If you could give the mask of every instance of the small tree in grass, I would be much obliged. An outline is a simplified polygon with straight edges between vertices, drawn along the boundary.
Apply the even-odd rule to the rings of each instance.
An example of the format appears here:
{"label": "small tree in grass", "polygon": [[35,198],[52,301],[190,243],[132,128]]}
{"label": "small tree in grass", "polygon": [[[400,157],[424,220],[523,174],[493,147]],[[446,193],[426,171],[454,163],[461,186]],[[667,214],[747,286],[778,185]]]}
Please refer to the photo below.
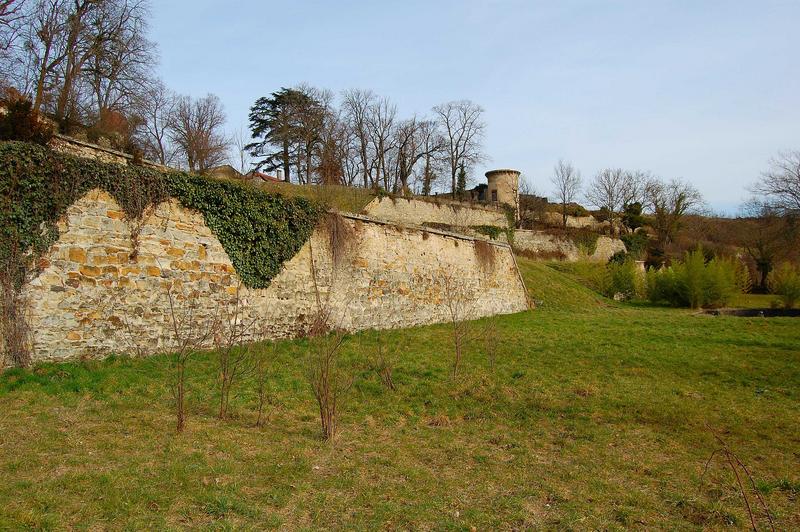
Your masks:
{"label": "small tree in grass", "polygon": [[247,320],[243,315],[240,296],[241,285],[238,285],[235,296],[231,301],[229,308],[218,334],[215,339],[219,369],[218,381],[220,396],[218,418],[222,420],[228,416],[231,392],[240,379],[251,373],[254,369],[253,342],[259,339],[255,333],[256,319]]}
{"label": "small tree in grass", "polygon": [[276,351],[276,342],[269,342],[268,346],[261,346],[255,350],[254,357],[254,368],[256,385],[257,405],[257,415],[256,426],[261,428],[264,424],[264,409],[268,400],[268,382],[269,370],[271,361],[275,359]]}
{"label": "small tree in grass", "polygon": [[210,316],[200,316],[197,294],[185,294],[180,302],[176,301],[174,284],[170,283],[167,292],[169,307],[169,319],[172,332],[173,351],[171,357],[171,389],[174,401],[176,420],[176,429],[179,434],[185,429],[186,407],[186,387],[188,365],[192,357],[212,340],[219,327],[219,318],[217,312]]}
{"label": "small tree in grass", "polygon": [[457,273],[440,265],[441,273],[439,284],[447,311],[448,321],[450,325],[453,344],[452,376],[456,377],[460,369],[466,345],[474,336],[471,332],[469,320],[473,312],[473,304],[474,296],[468,289],[466,282]]}
{"label": "small tree in grass", "polygon": [[344,333],[338,329],[331,331],[324,316],[320,315],[315,321],[309,334],[309,343],[306,367],[306,376],[316,400],[320,417],[323,438],[327,440],[333,439],[336,435],[339,409],[342,399],[350,388],[353,381],[344,368],[341,358],[341,350],[345,337]]}

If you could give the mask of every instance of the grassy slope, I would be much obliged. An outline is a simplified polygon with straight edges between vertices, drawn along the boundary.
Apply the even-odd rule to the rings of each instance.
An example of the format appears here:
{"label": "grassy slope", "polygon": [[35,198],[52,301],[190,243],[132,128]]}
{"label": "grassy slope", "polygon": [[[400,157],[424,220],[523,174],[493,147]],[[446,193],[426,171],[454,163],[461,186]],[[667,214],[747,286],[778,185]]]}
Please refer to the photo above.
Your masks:
{"label": "grassy slope", "polygon": [[699,317],[682,310],[637,308],[605,301],[546,265],[520,262],[532,296],[545,302],[538,311],[498,318],[497,363],[491,371],[482,344],[474,346],[458,379],[449,378],[448,327],[438,326],[384,333],[388,341],[407,346],[396,370],[397,392],[385,392],[365,359],[375,348],[376,332],[350,337],[346,355],[356,379],[344,408],[340,435],[334,443],[320,442],[314,406],[303,376],[304,341],[280,343],[272,369],[270,419],[265,429],[252,429],[252,395],[243,394],[237,402],[238,418],[222,423],[213,419],[212,356],[199,356],[192,370],[191,414],[186,434],[175,436],[169,409],[165,357],[45,366],[31,373],[9,372],[0,381],[0,529],[23,526],[80,527],[98,523],[106,527],[211,527],[502,528],[719,528],[731,523],[744,527],[749,523],[732,477],[717,460],[701,478],[704,464],[716,446],[710,430],[718,432],[751,469],[781,529],[800,528],[800,432],[800,320]]}
{"label": "grassy slope", "polygon": [[321,186],[317,185],[310,186],[285,183],[269,182],[258,185],[260,188],[268,192],[279,193],[290,197],[299,196],[322,202],[342,212],[360,213],[369,202],[375,197],[371,190],[357,187],[349,187],[334,185]]}

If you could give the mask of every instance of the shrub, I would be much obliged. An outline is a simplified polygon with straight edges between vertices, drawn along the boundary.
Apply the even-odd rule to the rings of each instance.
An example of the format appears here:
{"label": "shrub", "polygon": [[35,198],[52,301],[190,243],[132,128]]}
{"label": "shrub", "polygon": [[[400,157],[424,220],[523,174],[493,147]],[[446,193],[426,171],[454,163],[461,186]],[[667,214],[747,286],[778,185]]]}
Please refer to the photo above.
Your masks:
{"label": "shrub", "polygon": [[681,306],[688,306],[692,308],[698,308],[703,306],[705,290],[705,257],[701,250],[699,249],[693,252],[686,252],[683,264],[676,267],[676,272],[678,273],[676,286],[681,304]]}
{"label": "shrub", "polygon": [[780,301],[784,308],[793,308],[800,300],[800,269],[788,262],[784,262],[772,271],[768,278],[768,285],[772,293],[780,296]]}
{"label": "shrub", "polygon": [[31,101],[21,96],[8,95],[0,102],[6,109],[6,113],[0,116],[0,141],[16,140],[44,145],[48,144],[53,134],[51,126],[42,119],[33,109]]}
{"label": "shrub", "polygon": [[640,276],[636,267],[635,261],[628,259],[620,263],[616,262],[609,262],[606,267],[607,273],[605,290],[602,292],[609,297],[614,297],[618,294],[622,294],[625,299],[631,299],[641,294],[643,290]]}
{"label": "shrub", "polygon": [[704,274],[704,295],[703,306],[708,307],[720,307],[726,305],[733,295],[739,291],[737,286],[736,271],[736,267],[734,261],[723,259],[713,259],[706,266]]}
{"label": "shrub", "polygon": [[490,237],[493,240],[498,240],[501,234],[506,234],[506,228],[496,226],[488,225],[474,225],[469,227],[476,232]]}
{"label": "shrub", "polygon": [[645,231],[638,231],[628,234],[622,235],[620,238],[625,245],[628,254],[640,260],[646,253],[649,242],[649,237]]}
{"label": "shrub", "polygon": [[646,281],[647,298],[652,302],[692,308],[725,306],[735,292],[739,292],[743,281],[737,273],[739,267],[735,261],[726,259],[714,259],[706,263],[702,249],[698,248],[695,252],[686,252],[683,262],[675,264],[671,267],[659,270],[651,269],[647,272]]}
{"label": "shrub", "polygon": [[570,237],[573,242],[581,251],[587,255],[591,255],[595,252],[599,235],[598,233],[587,229],[577,229],[579,230],[570,231]]}

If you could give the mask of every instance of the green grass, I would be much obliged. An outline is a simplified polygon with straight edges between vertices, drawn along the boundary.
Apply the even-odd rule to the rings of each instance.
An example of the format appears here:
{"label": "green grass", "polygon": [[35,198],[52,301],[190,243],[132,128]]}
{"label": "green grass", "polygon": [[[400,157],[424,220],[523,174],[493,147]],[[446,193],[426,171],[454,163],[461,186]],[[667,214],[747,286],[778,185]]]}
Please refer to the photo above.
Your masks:
{"label": "green grass", "polygon": [[521,260],[520,265],[532,297],[543,302],[538,310],[497,318],[496,363],[491,368],[482,341],[471,347],[459,378],[450,378],[449,328],[443,325],[382,333],[391,344],[407,345],[395,370],[396,392],[387,392],[367,363],[380,333],[367,332],[347,338],[344,359],[355,380],[342,410],[340,433],[333,442],[321,441],[315,407],[304,377],[305,340],[280,342],[271,367],[269,421],[263,429],[254,428],[252,383],[244,383],[234,404],[235,418],[225,422],[215,420],[214,354],[199,355],[191,366],[190,415],[185,434],[174,434],[165,357],[44,365],[30,371],[7,371],[0,379],[0,528],[279,528],[522,529],[686,529],[748,527],[749,521],[732,474],[716,459],[703,476],[705,463],[717,447],[713,434],[717,433],[749,468],[780,529],[800,528],[800,320],[697,316],[685,310],[628,306],[607,301],[545,265]]}
{"label": "green grass", "polygon": [[322,202],[342,212],[359,214],[364,208],[375,196],[371,190],[359,187],[351,187],[335,185],[302,185],[287,183],[268,182],[257,186],[268,192],[279,193],[289,197],[299,196]]}

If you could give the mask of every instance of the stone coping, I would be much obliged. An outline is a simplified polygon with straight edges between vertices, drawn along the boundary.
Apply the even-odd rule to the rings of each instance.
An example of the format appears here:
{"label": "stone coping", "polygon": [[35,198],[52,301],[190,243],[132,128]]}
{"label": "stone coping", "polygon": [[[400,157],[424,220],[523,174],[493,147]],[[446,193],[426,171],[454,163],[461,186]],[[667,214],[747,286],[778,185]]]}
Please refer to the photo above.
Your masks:
{"label": "stone coping", "polygon": [[447,207],[478,210],[495,213],[499,213],[504,214],[504,209],[496,205],[463,201],[433,195],[431,196],[414,196],[409,198],[400,196],[395,197],[391,196],[376,196],[370,203],[387,199],[390,201],[395,201],[404,200],[408,202],[415,201],[422,202],[440,207]]}
{"label": "stone coping", "polygon": [[[115,149],[102,146],[59,133],[54,133],[53,137],[65,143],[79,146],[111,155],[131,161],[133,157],[132,155]],[[146,159],[142,159],[143,165],[162,170],[174,170],[174,169]]]}
{"label": "stone coping", "polygon": [[337,214],[345,218],[371,223],[390,226],[398,228],[419,231],[454,238],[465,241],[483,241],[495,246],[504,248],[511,249],[510,244],[504,242],[465,235],[425,226],[414,224],[404,224],[371,217],[359,214],[346,213],[334,211],[328,211]]}

